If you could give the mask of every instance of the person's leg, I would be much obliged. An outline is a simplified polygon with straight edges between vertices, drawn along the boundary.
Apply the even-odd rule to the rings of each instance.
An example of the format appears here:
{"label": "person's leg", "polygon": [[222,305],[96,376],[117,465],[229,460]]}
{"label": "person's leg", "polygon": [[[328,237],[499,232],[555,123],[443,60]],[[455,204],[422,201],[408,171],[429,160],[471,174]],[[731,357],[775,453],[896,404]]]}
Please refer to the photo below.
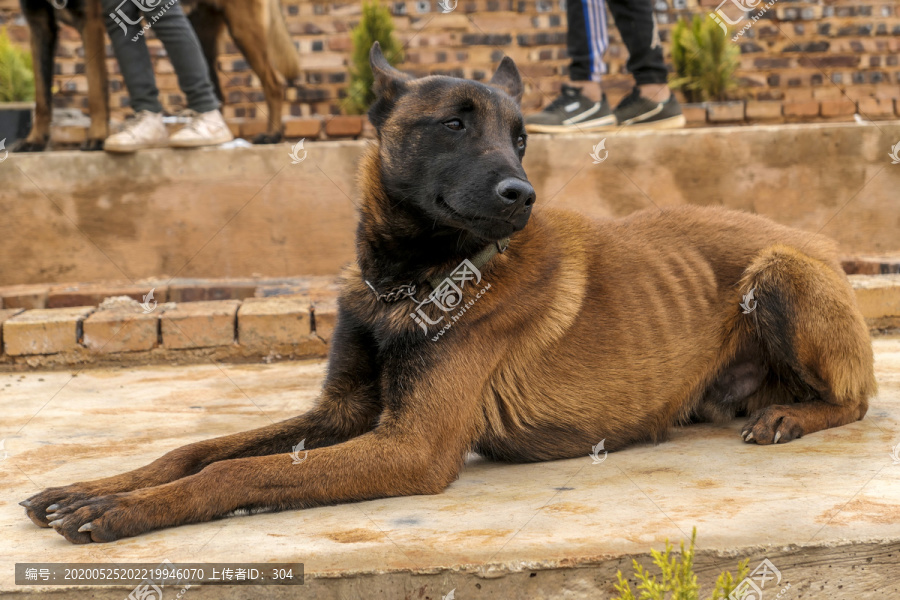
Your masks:
{"label": "person's leg", "polygon": [[204,113],[218,109],[220,104],[216,96],[202,48],[195,32],[177,1],[168,0],[159,4],[157,8],[146,13],[145,17],[151,25],[153,32],[163,45],[176,73],[179,85],[186,97],[188,108],[199,113]]}
{"label": "person's leg", "polygon": [[132,109],[137,114],[143,111],[161,113],[163,109],[158,98],[159,93],[156,84],[151,58],[143,35],[138,36],[136,40],[132,41],[142,29],[140,18],[143,14],[135,4],[129,0],[101,0],[106,28],[128,92]]}
{"label": "person's leg", "polygon": [[668,73],[664,60],[651,0],[608,0],[616,25],[629,52],[629,57],[626,66],[635,78],[635,87],[632,93],[621,101],[614,112],[619,125],[661,128],[677,128],[685,126],[685,119],[676,98],[672,95],[667,85]]}
{"label": "person's leg", "polygon": [[652,0],[609,0],[610,10],[614,18],[615,24],[629,53],[629,57],[626,66],[635,79],[636,84],[644,96],[662,102],[668,99],[669,91],[667,84],[668,72],[664,60],[663,48],[660,43],[656,21],[653,13]]}
{"label": "person's leg", "polygon": [[128,122],[123,130],[108,137],[104,143],[104,149],[111,152],[132,152],[142,149],[168,145],[168,134],[162,119],[162,107],[159,100],[151,58],[143,36],[141,20],[142,12],[131,0],[100,0],[106,28],[128,92],[131,106],[135,113],[136,118]]}
{"label": "person's leg", "polygon": [[603,55],[608,45],[607,21],[604,0],[567,0],[567,46],[571,61],[568,83],[562,85],[560,96],[551,102],[542,112],[526,117],[526,130],[541,133],[576,131],[586,132],[607,129],[616,123],[600,85],[601,77],[606,71]]}

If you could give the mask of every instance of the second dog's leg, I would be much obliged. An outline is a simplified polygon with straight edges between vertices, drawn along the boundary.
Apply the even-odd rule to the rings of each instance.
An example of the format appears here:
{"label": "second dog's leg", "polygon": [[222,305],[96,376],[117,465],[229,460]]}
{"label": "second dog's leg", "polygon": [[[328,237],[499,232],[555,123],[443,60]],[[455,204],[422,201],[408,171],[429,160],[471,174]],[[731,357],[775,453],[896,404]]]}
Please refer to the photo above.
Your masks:
{"label": "second dog's leg", "polygon": [[22,4],[31,34],[31,44],[35,90],[35,111],[31,131],[26,139],[17,144],[16,151],[30,152],[43,151],[49,141],[52,110],[52,81],[58,28],[50,3],[37,0],[31,0]]}
{"label": "second dog's leg", "polygon": [[87,137],[81,149],[88,151],[98,151],[103,149],[103,144],[108,134],[109,112],[108,82],[105,58],[105,45],[103,16],[101,12],[99,0],[86,0],[85,5],[86,14],[82,31],[86,63],[86,72],[88,83],[88,99],[91,122]]}

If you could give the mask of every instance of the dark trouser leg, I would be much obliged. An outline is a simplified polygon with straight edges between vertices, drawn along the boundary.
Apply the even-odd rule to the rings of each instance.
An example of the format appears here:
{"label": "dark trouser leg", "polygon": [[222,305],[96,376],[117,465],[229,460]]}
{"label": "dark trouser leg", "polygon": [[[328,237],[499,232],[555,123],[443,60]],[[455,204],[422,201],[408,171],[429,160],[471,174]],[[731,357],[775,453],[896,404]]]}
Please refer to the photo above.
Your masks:
{"label": "dark trouser leg", "polygon": [[[158,113],[163,111],[160,103],[150,55],[143,34],[134,41],[131,40],[142,30],[142,24],[139,19],[143,14],[131,0],[101,0],[107,31],[129,95],[132,109],[137,113],[145,110]],[[112,18],[111,13],[118,19],[118,23]]]}
{"label": "dark trouser leg", "polygon": [[608,45],[608,27],[604,0],[568,0],[567,5],[567,48],[571,60],[570,69],[570,80],[575,81],[599,81],[602,74],[606,72],[603,55]]}
{"label": "dark trouser leg", "polygon": [[609,0],[609,5],[617,27],[629,52],[629,58],[626,65],[634,77],[637,85],[652,84],[663,84],[667,82],[668,72],[663,57],[663,50],[660,43],[652,6],[652,0]]}
{"label": "dark trouser leg", "polygon": [[209,68],[204,57],[201,45],[194,30],[177,2],[172,0],[160,4],[156,10],[147,13],[148,21],[156,20],[152,25],[153,31],[163,44],[176,73],[180,87],[186,97],[188,107],[198,112],[208,112],[219,108],[220,104],[216,97],[209,73]]}

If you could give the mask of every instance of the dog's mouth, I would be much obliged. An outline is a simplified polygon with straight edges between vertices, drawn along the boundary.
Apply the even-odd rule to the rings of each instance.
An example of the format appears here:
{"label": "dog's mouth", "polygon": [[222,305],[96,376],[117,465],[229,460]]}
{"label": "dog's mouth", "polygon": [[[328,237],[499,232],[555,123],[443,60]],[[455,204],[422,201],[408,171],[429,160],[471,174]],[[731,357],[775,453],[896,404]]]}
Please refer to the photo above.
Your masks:
{"label": "dog's mouth", "polygon": [[495,241],[507,237],[519,229],[506,218],[474,215],[464,215],[449,205],[443,195],[438,195],[435,202],[436,206],[443,212],[449,225],[464,229],[472,234],[490,241]]}

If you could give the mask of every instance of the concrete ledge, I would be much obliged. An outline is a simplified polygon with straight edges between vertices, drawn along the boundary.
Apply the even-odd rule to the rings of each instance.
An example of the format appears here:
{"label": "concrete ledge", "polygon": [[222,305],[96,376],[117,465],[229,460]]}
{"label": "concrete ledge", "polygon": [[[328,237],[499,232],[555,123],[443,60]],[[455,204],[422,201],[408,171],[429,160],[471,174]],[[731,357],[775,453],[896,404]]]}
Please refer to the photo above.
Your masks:
{"label": "concrete ledge", "polygon": [[537,598],[581,600],[610,599],[617,568],[629,573],[632,557],[649,567],[648,550],[661,548],[666,538],[676,543],[698,527],[696,571],[706,593],[718,572],[748,558],[752,569],[766,557],[781,571],[789,600],[900,598],[900,522],[897,518],[900,464],[893,464],[890,453],[900,440],[900,337],[874,339],[878,391],[864,420],[765,448],[740,442],[743,420],[673,428],[667,442],[640,444],[609,454],[599,465],[587,457],[533,464],[501,464],[470,455],[459,477],[443,494],[379,500],[235,518],[158,531],[103,546],[72,546],[54,532],[35,528],[15,502],[45,487],[117,474],[143,465],[184,444],[265,425],[301,414],[313,405],[325,373],[324,361],[252,365],[206,365],[83,370],[73,379],[69,371],[0,374],[5,423],[10,430],[4,448],[10,456],[0,464],[6,501],[0,504],[0,530],[10,543],[0,549],[0,597],[123,600],[131,590],[122,587],[28,588],[12,585],[13,562],[285,561],[305,563],[309,583],[302,588],[192,587],[186,597],[221,600],[253,598],[335,600],[441,599],[454,589],[456,599],[532,600]]}
{"label": "concrete ledge", "polygon": [[[126,156],[91,153],[12,154],[0,166],[0,215],[1,282],[11,284],[122,279],[124,272],[133,279],[170,275],[237,278],[332,274],[353,259],[358,197],[356,167],[366,141],[309,143],[305,160],[292,165],[290,143],[264,147],[183,151],[153,150]],[[900,238],[896,234],[900,170],[887,156],[900,138],[900,122],[890,121],[875,125],[829,124],[723,127],[661,132],[620,131],[594,135],[531,136],[524,167],[538,192],[537,211],[546,206],[563,207],[597,217],[624,216],[639,209],[683,204],[718,205],[766,215],[779,222],[835,237],[846,255],[900,253]],[[600,139],[606,139],[607,160],[595,165],[589,154]]]}

